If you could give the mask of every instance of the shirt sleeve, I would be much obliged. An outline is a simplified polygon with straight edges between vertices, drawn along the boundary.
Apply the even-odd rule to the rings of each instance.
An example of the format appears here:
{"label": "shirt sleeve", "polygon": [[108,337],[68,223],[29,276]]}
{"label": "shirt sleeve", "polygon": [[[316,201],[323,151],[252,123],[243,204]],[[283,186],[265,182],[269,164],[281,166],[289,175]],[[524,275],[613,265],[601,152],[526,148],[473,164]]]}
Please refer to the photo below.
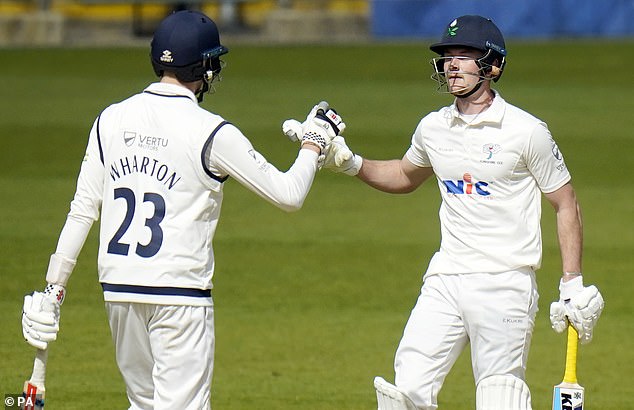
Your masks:
{"label": "shirt sleeve", "polygon": [[535,178],[542,192],[547,193],[553,192],[565,184],[570,181],[571,177],[565,164],[563,156],[547,127],[544,123],[539,123],[533,130],[526,148],[526,162],[529,170]]}
{"label": "shirt sleeve", "polygon": [[294,211],[301,208],[313,182],[317,167],[317,153],[306,149],[300,149],[297,157],[292,166],[285,172],[280,171],[252,146],[251,142],[233,125],[227,124],[218,131],[206,155],[209,168],[222,175],[228,175],[237,180],[243,185],[261,197],[274,205],[286,211]]}
{"label": "shirt sleeve", "polygon": [[411,141],[411,144],[405,155],[408,160],[413,164],[419,167],[431,167],[432,165],[428,155],[425,149],[422,128],[423,130],[422,119],[413,134]]}
{"label": "shirt sleeve", "polygon": [[103,189],[104,168],[98,130],[99,119],[97,118],[90,133],[88,144],[78,177],[76,191],[70,206],[70,211],[60,235],[55,253],[71,260],[76,260],[79,254],[94,221],[98,219],[102,201]]}

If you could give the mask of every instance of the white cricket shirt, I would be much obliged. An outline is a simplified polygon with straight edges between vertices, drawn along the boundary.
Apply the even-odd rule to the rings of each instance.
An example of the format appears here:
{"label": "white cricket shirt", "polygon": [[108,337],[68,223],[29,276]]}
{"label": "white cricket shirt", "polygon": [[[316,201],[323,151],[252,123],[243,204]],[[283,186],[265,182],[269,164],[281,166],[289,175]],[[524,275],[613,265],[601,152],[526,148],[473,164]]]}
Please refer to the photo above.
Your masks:
{"label": "white cricket shirt", "polygon": [[75,261],[92,224],[101,214],[98,270],[106,301],[123,301],[165,304],[210,305],[214,259],[212,241],[219,218],[223,196],[223,182],[230,176],[278,207],[290,211],[300,208],[311,186],[317,167],[317,153],[301,149],[293,166],[286,172],[280,172],[255,150],[247,138],[235,127],[219,116],[200,108],[193,93],[180,86],[155,82],[142,92],[105,109],[94,123],[68,218],[60,236],[56,253]]}
{"label": "white cricket shirt", "polygon": [[485,111],[476,116],[462,116],[454,104],[429,114],[420,121],[413,135],[411,145],[406,154],[407,159],[419,167],[432,167],[436,176],[442,200],[439,212],[441,227],[441,247],[431,259],[426,275],[441,273],[499,272],[526,267],[537,270],[541,263],[542,246],[540,225],[541,211],[541,192],[552,193],[571,179],[562,156],[545,123],[507,102],[496,92],[492,105]]}

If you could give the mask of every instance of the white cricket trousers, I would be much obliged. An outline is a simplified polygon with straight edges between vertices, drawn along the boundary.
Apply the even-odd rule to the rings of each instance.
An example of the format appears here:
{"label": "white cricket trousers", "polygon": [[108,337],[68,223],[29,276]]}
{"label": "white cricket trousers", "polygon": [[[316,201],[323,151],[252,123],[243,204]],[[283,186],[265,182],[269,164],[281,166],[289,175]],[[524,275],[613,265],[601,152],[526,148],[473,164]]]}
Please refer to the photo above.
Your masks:
{"label": "white cricket trousers", "polygon": [[411,313],[395,356],[395,384],[409,396],[420,409],[433,410],[438,408],[437,398],[446,376],[465,347],[470,341],[472,367],[476,385],[484,378],[495,375],[511,375],[524,380],[529,348],[537,312],[538,293],[534,272],[529,269],[500,273],[440,274],[428,276],[425,280],[416,304]]}
{"label": "white cricket trousers", "polygon": [[117,364],[125,382],[131,410],[203,410],[210,409],[210,392],[214,355],[214,332],[213,307],[205,306],[181,306],[118,302],[105,302],[115,348]]}

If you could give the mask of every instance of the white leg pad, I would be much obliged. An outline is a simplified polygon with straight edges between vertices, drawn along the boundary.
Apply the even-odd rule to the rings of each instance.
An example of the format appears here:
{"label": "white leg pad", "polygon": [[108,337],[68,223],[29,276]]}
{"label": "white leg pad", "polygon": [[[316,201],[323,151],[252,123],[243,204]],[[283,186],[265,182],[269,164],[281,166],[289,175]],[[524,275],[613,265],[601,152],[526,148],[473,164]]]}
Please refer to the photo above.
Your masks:
{"label": "white leg pad", "polygon": [[495,375],[483,379],[478,385],[476,391],[476,410],[531,410],[531,398],[529,389],[524,381],[516,377],[509,375]]}
{"label": "white leg pad", "polygon": [[385,380],[381,377],[375,377],[374,382],[374,386],[376,390],[378,410],[417,410],[417,408],[409,397],[402,392],[395,386]]}

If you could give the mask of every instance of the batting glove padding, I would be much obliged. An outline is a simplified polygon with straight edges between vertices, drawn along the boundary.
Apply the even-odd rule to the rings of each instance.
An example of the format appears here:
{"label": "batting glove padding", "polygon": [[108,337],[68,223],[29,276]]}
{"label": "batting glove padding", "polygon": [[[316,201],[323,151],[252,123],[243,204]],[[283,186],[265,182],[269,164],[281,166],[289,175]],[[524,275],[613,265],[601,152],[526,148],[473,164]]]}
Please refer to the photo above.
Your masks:
{"label": "batting glove padding", "polygon": [[282,130],[285,135],[293,142],[300,141],[304,133],[304,129],[312,120],[316,116],[318,111],[326,112],[329,108],[329,104],[325,101],[321,101],[310,110],[303,123],[300,122],[294,119],[290,119],[283,122],[282,126]]}
{"label": "batting glove padding", "polygon": [[334,136],[341,135],[344,131],[346,127],[341,116],[332,108],[322,109],[323,105],[320,104],[328,104],[323,102],[318,105],[317,113],[314,117],[320,119],[327,121],[332,127],[334,132]]}
{"label": "batting glove padding", "polygon": [[324,167],[338,173],[342,173],[353,176],[357,175],[362,165],[362,157],[353,153],[347,145],[344,138],[340,136],[336,136],[332,141],[324,160]]}
{"label": "batting glove padding", "polygon": [[65,294],[65,290],[62,286],[56,285],[48,285],[44,292],[35,292],[25,296],[24,301],[22,319],[23,336],[29,344],[39,349],[46,349],[49,342],[56,340],[59,327],[60,307],[63,302]]}
{"label": "batting glove padding", "polygon": [[581,344],[587,344],[592,340],[594,327],[598,320],[604,307],[604,301],[602,295],[594,285],[584,287],[581,275],[580,276],[569,281],[560,283],[560,300],[552,303],[550,309],[550,318],[552,327],[556,332],[561,333],[565,331],[569,322],[573,325],[578,332]]}
{"label": "batting glove padding", "polygon": [[321,153],[325,154],[327,148],[330,144],[333,138],[337,136],[345,127],[345,125],[339,116],[330,108],[326,114],[319,110],[317,114],[306,126],[303,127],[302,145],[308,142],[315,144],[321,149]]}

